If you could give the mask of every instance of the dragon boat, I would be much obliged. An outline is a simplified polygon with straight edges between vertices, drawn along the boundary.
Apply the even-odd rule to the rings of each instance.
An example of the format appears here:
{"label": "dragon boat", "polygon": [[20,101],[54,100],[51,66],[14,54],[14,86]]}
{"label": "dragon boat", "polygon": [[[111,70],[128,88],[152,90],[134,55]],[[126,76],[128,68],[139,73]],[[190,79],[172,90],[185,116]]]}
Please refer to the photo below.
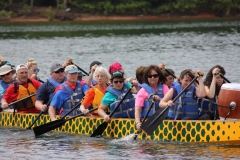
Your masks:
{"label": "dragon boat", "polygon": [[[154,132],[151,136],[143,132],[138,136],[139,139],[144,140],[170,141],[185,142],[203,142],[240,143],[240,120],[219,120],[215,121],[185,120],[171,121],[173,120],[164,120]],[[67,122],[61,127],[54,130],[54,132],[62,132],[78,134],[91,135],[96,128],[103,122],[103,118],[91,118],[82,116],[84,117],[79,117]],[[103,136],[113,138],[121,138],[133,133],[137,133],[134,119],[113,119],[110,123],[103,134]],[[26,114],[16,113],[13,117],[13,113],[7,112],[0,112],[0,127],[15,127],[26,128],[31,125],[36,118],[38,114]],[[47,115],[42,115],[35,124],[35,127],[45,123],[50,122],[50,117]]]}
{"label": "dragon boat", "polygon": [[[240,98],[240,84],[233,84],[228,83],[223,85],[219,94],[218,104],[222,104],[218,108],[220,119],[221,120],[164,120],[151,135],[147,135],[143,130],[137,139],[146,140],[167,141],[184,142],[218,143],[240,143]],[[62,132],[78,134],[88,135],[90,136],[103,121],[103,118],[89,117],[81,116],[68,121],[63,125],[52,132]],[[134,119],[113,118],[110,123],[107,127],[103,134],[104,137],[117,138],[121,138],[137,132]],[[39,114],[31,114],[15,113],[15,115],[10,112],[0,112],[0,127],[14,127],[27,128],[34,122],[38,115]],[[49,115],[42,115],[36,122],[33,127],[34,127],[50,122],[50,118]],[[230,106],[228,107],[221,107],[223,106]]]}

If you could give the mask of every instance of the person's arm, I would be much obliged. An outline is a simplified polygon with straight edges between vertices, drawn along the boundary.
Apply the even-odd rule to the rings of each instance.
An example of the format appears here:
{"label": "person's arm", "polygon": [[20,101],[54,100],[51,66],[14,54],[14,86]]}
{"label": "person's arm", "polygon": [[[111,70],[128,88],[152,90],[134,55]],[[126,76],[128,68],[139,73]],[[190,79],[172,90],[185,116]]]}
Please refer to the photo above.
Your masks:
{"label": "person's arm", "polygon": [[6,91],[2,98],[1,102],[2,106],[2,109],[4,109],[8,108],[10,103],[17,100],[18,95],[18,91],[17,93],[14,93],[14,86],[13,84],[9,86]]}
{"label": "person's arm", "polygon": [[81,105],[79,110],[85,115],[88,116],[90,116],[89,110],[84,107],[86,106],[82,105]]}
{"label": "person's arm", "polygon": [[[205,87],[203,83],[202,76],[199,76],[198,81],[199,81],[199,85],[200,86],[196,87],[196,96],[199,98],[204,98],[206,96],[206,92]],[[202,74],[204,73],[200,74],[200,75],[204,75]]]}
{"label": "person's arm", "polygon": [[2,106],[1,104],[2,109],[7,109],[9,107],[6,99],[2,98],[1,102]]}
{"label": "person's arm", "polygon": [[216,89],[216,75],[217,77],[216,73],[217,75],[220,71],[220,69],[218,68],[214,68],[212,72],[213,78],[212,76],[212,81],[210,87],[210,88],[207,86],[205,86],[206,94],[208,98],[214,98]]}
{"label": "person's arm", "polygon": [[145,90],[144,88],[141,88],[137,94],[135,101],[135,121],[137,129],[139,132],[141,129],[141,117],[142,109],[144,106],[144,100],[147,99],[147,98],[149,95]]}
{"label": "person's arm", "polygon": [[59,109],[59,111],[64,103],[65,102],[67,101],[69,97],[67,93],[66,92],[62,90],[58,90],[52,99],[52,100],[49,107],[48,112],[52,121],[56,120],[56,109]]}
{"label": "person's arm", "polygon": [[92,79],[93,79],[93,75],[97,66],[98,66],[96,63],[95,65],[91,67],[90,73],[88,77],[86,78],[85,83],[89,86],[87,87],[91,87]]}
{"label": "person's arm", "polygon": [[140,120],[141,117],[140,116],[142,111],[142,107],[135,106],[135,119],[137,130],[140,131],[141,129],[141,124],[142,124]]}
{"label": "person's arm", "polygon": [[45,92],[46,83],[43,83],[38,89],[36,94],[36,98],[35,107],[39,110],[43,111],[43,112],[47,110],[47,105],[42,103],[45,102],[43,101],[49,97],[47,97],[48,93]]}
{"label": "person's arm", "polygon": [[163,108],[167,107],[168,106],[173,106],[174,104],[171,99],[172,99],[174,92],[173,88],[171,88],[165,95],[163,98],[163,100],[162,98],[159,104],[160,107]]}
{"label": "person's arm", "polygon": [[47,110],[47,108],[48,108],[46,104],[43,104],[43,101],[39,100],[36,100],[35,105],[35,107],[39,110],[43,111],[43,112]]}
{"label": "person's arm", "polygon": [[85,108],[88,107],[92,104],[92,103],[94,99],[95,95],[94,89],[92,88],[90,88],[90,91],[89,89],[85,96],[83,101],[80,107],[80,111],[85,115],[89,116],[90,114],[88,109]]}
{"label": "person's arm", "polygon": [[53,121],[57,120],[56,115],[56,108],[52,106],[49,106],[48,112],[51,119],[51,121]]}
{"label": "person's arm", "polygon": [[98,109],[98,113],[103,119],[104,117],[104,121],[106,122],[110,122],[111,119],[109,115],[107,115],[105,111],[108,109],[108,106],[105,105],[101,103],[101,104]]}
{"label": "person's arm", "polygon": [[86,83],[88,87],[91,87],[93,77],[93,73],[91,72],[87,78],[85,79],[85,83]]}

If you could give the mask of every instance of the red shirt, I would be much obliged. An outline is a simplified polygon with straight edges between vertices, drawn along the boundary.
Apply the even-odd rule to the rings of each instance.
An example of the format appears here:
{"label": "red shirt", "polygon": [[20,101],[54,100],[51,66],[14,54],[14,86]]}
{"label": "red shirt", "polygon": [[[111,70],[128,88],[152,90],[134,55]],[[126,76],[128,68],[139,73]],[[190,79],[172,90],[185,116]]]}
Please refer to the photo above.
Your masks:
{"label": "red shirt", "polygon": [[[15,92],[14,94],[14,84],[11,84],[7,89],[5,95],[4,93],[3,99],[5,99],[9,105],[12,102],[16,101],[19,94],[18,89],[16,94]],[[32,78],[29,78],[31,81],[35,89],[38,90],[38,89],[41,85],[42,84],[38,81]],[[26,110],[28,110],[28,112],[35,112],[33,113],[37,112],[37,113],[40,111],[35,108],[30,108]],[[23,84],[21,85],[24,86],[26,88],[28,88],[28,83]],[[25,111],[23,110],[19,112],[25,113]]]}

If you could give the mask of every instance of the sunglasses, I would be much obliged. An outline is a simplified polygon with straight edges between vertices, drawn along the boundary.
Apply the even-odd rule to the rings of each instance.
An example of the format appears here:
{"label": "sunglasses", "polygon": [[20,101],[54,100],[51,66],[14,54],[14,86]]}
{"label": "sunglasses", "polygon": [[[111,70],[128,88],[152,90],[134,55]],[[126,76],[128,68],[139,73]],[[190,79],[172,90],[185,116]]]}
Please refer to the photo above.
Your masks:
{"label": "sunglasses", "polygon": [[119,80],[121,81],[114,81],[112,82],[116,84],[119,83],[123,83],[123,81]]}
{"label": "sunglasses", "polygon": [[36,72],[36,71],[39,72],[41,70],[38,68],[34,68],[33,71]]}
{"label": "sunglasses", "polygon": [[8,76],[11,72],[8,73],[4,75],[1,75],[1,77],[3,77]]}
{"label": "sunglasses", "polygon": [[64,69],[60,69],[56,71],[53,73],[58,73],[56,74],[64,72]]}
{"label": "sunglasses", "polygon": [[160,76],[157,74],[152,74],[154,75],[149,75],[146,77],[151,78],[153,77],[156,78]]}

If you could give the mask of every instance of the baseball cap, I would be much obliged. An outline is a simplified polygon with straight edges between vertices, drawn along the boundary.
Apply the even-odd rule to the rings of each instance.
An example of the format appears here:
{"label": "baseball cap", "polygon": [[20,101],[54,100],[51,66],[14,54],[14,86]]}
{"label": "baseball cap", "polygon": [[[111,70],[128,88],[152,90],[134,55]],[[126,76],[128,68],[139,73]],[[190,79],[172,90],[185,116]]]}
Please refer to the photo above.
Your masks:
{"label": "baseball cap", "polygon": [[54,72],[59,70],[60,69],[64,69],[61,64],[57,63],[53,63],[50,69],[51,72]]}
{"label": "baseball cap", "polygon": [[115,78],[116,77],[124,78],[123,77],[123,73],[117,70],[118,71],[113,72],[111,75],[111,79]]}
{"label": "baseball cap", "polygon": [[69,65],[65,68],[65,72],[70,73],[70,74],[73,73],[80,73],[80,72],[76,66],[74,65]]}
{"label": "baseball cap", "polygon": [[24,68],[28,69],[28,68],[25,64],[21,64],[16,67],[16,72],[20,69]]}

